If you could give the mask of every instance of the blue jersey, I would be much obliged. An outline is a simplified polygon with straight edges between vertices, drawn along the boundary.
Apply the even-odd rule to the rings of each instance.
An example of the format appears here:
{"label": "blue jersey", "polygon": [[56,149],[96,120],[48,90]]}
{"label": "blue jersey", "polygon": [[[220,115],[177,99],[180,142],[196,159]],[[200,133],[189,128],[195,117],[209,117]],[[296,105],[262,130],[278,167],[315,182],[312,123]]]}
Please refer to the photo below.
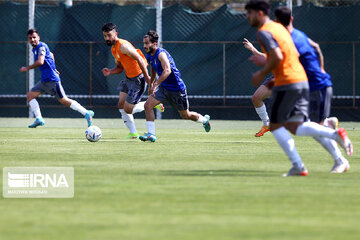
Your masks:
{"label": "blue jersey", "polygon": [[34,55],[34,61],[36,62],[38,59],[38,57],[44,55],[45,57],[44,64],[39,67],[39,69],[41,73],[41,80],[42,82],[46,82],[55,81],[55,82],[60,81],[60,78],[56,71],[55,72],[56,67],[53,59],[50,53],[50,50],[46,43],[40,41],[38,45],[35,49],[33,47],[32,51]]}
{"label": "blue jersey", "polygon": [[163,72],[163,69],[158,57],[161,52],[165,52],[169,61],[170,65],[171,72],[170,74],[161,84],[164,88],[170,91],[176,91],[176,92],[180,91],[184,92],[186,88],[185,84],[181,78],[181,74],[179,70],[177,68],[173,59],[169,53],[164,49],[162,48],[158,48],[153,56],[152,55],[148,53],[146,56],[147,61],[151,64],[152,69],[156,71],[157,75],[160,77]]}
{"label": "blue jersey", "polygon": [[318,57],[314,48],[310,44],[308,38],[306,34],[294,28],[293,32],[291,34],[294,43],[300,55],[299,59],[305,70],[308,78],[310,91],[314,91],[322,89],[328,86],[332,86],[331,78],[330,75],[321,71],[320,64]]}

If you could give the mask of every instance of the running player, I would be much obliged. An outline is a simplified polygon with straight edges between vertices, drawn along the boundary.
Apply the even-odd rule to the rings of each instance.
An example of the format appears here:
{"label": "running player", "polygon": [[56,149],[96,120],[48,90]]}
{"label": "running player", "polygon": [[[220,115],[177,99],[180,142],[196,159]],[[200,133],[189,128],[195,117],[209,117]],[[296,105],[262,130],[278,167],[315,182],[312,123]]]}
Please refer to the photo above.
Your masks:
{"label": "running player", "polygon": [[[147,128],[147,133],[143,136],[139,136],[140,140],[155,142],[156,140],[154,116],[153,107],[163,102],[167,101],[176,108],[183,119],[188,119],[197,122],[202,123],[206,132],[210,132],[211,126],[209,120],[211,116],[207,115],[203,116],[196,112],[189,111],[189,106],[185,83],[182,81],[180,72],[176,67],[175,62],[171,56],[165,49],[158,47],[158,35],[155,31],[151,30],[143,37],[144,48],[147,53],[146,58],[151,66],[151,83],[149,89],[149,97],[145,104],[145,108]],[[156,75],[158,75],[158,79],[156,79]]]}
{"label": "running player", "polygon": [[251,81],[253,85],[258,86],[266,76],[272,71],[274,75],[272,94],[272,105],[270,121],[270,129],[278,143],[289,158],[293,166],[285,176],[306,176],[308,172],[299,155],[295,147],[295,142],[287,130],[296,135],[303,136],[324,137],[334,139],[344,148],[348,155],[352,155],[353,151],[353,147],[344,128],[336,130],[325,127],[313,122],[307,121],[308,115],[309,88],[306,74],[298,58],[298,53],[289,33],[281,24],[271,21],[269,17],[270,5],[268,1],[264,0],[249,0],[244,8],[247,10],[247,18],[251,26],[258,28],[257,37],[263,50],[266,54],[266,61],[264,67],[260,70],[254,73]]}
{"label": "running player", "polygon": [[[120,91],[118,103],[118,107],[124,122],[130,132],[126,138],[131,139],[136,139],[139,135],[136,129],[133,114],[144,110],[145,101],[139,102],[146,89],[146,84],[150,84],[150,77],[148,73],[147,66],[148,65],[144,56],[140,50],[135,48],[131,43],[126,40],[118,38],[117,27],[114,23],[105,23],[102,28],[103,35],[107,45],[111,47],[112,54],[115,59],[116,65],[113,69],[103,68],[102,72],[105,77],[114,74],[119,74],[125,70],[125,79],[120,82],[118,89]],[[154,106],[163,112],[164,108],[162,104],[158,104],[160,105]]]}
{"label": "running player", "polygon": [[46,43],[40,41],[40,37],[36,29],[29,29],[27,33],[27,37],[29,44],[33,47],[32,51],[34,55],[34,62],[32,65],[26,66],[21,67],[19,71],[24,72],[34,68],[39,67],[41,74],[41,81],[36,84],[27,94],[27,99],[28,103],[36,118],[33,124],[32,124],[27,127],[31,128],[35,128],[38,126],[42,126],[46,123],[42,117],[39,105],[36,99],[40,94],[47,93],[56,97],[60,103],[68,107],[81,113],[86,119],[89,127],[92,123],[92,119],[94,112],[86,109],[78,103],[78,102],[67,97],[63,88],[60,81],[59,73],[56,69],[54,57],[53,53],[50,50]]}

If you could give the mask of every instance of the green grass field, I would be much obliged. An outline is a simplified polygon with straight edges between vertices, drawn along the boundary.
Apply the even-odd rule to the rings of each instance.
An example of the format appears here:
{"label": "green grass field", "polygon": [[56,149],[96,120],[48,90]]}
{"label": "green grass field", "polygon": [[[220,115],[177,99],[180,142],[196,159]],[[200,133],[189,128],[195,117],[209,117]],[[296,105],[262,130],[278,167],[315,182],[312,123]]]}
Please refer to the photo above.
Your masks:
{"label": "green grass field", "polygon": [[[144,143],[139,140],[123,140],[128,133],[120,119],[95,119],[94,123],[103,130],[103,138],[97,143],[89,143],[84,137],[85,119],[46,119],[46,126],[35,129],[27,129],[32,119],[0,118],[0,167],[27,167],[52,166],[73,167],[75,171],[75,196],[71,199],[20,199],[0,198],[0,240],[34,239],[38,240],[77,239],[94,239],[98,240],[119,239],[179,240],[226,239],[272,239],[276,240],[311,239],[337,240],[342,239],[360,239],[360,164],[358,150],[360,143],[360,123],[348,122],[339,124],[347,129],[355,149],[354,156],[350,157],[351,171],[344,174],[328,174],[334,161],[311,137],[295,137],[296,145],[309,171],[309,176],[285,178],[280,176],[292,166],[270,133],[260,138],[252,137],[262,123],[247,121],[212,121],[212,131],[206,134],[200,124],[182,120],[157,120],[157,143]],[[139,118],[136,122],[139,132],[145,131],[145,121]]]}

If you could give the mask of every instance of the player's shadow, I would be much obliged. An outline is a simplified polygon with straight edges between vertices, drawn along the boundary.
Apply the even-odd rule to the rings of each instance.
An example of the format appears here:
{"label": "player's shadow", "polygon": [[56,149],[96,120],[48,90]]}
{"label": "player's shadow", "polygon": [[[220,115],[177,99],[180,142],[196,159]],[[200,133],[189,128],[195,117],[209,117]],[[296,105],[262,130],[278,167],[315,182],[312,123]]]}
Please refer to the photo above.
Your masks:
{"label": "player's shadow", "polygon": [[237,177],[252,176],[256,177],[263,176],[270,176],[279,175],[279,173],[274,171],[249,170],[229,170],[225,169],[223,170],[168,170],[158,171],[159,176],[160,175],[171,176],[189,176],[202,177],[206,176],[219,177]]}

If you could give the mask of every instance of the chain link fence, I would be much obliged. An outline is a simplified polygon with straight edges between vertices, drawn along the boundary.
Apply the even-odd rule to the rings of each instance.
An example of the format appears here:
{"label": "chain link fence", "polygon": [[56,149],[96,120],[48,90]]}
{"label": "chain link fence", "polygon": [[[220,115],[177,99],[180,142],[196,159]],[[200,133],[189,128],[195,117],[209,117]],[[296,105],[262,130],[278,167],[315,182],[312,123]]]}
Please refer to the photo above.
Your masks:
{"label": "chain link fence", "polygon": [[[248,59],[250,52],[243,47],[242,41],[245,36],[259,49],[256,39],[256,29],[252,29],[247,22],[244,7],[246,1],[169,1],[163,1],[162,44],[172,55],[188,88],[190,108],[200,112],[210,113],[216,119],[258,119],[251,103],[251,96],[255,90],[250,84],[251,74],[258,69]],[[142,45],[142,37],[150,29],[156,29],[156,0],[142,1],[105,0],[101,1],[74,1],[70,7],[62,1],[35,1],[35,24],[42,41],[46,42],[55,56],[57,68],[61,74],[62,84],[68,96],[76,100],[86,107],[95,110],[97,117],[120,117],[116,108],[118,97],[117,86],[124,74],[103,77],[101,68],[115,66],[114,60],[102,37],[101,27],[106,22],[112,21],[118,25],[120,38],[127,39],[144,52]],[[333,113],[343,115],[344,120],[360,120],[358,109],[360,98],[359,88],[360,84],[358,65],[360,54],[360,28],[357,24],[360,13],[360,1],[328,1],[324,0],[312,1],[297,1],[292,1],[295,26],[306,33],[312,39],[320,44],[325,58],[325,68],[333,78],[334,88]],[[0,117],[29,116],[26,101],[27,83],[26,74],[18,72],[20,67],[26,65],[27,51],[26,32],[28,28],[28,1],[0,1],[0,55],[0,79],[2,87],[0,91]],[[61,106],[55,98],[45,95],[38,98],[44,117],[79,117],[78,113]],[[167,109],[162,118],[178,118],[178,113],[166,104]],[[286,3],[286,1],[273,1],[273,7]],[[35,70],[35,80],[40,80],[40,72]],[[143,118],[144,114],[140,113],[135,117]]]}

